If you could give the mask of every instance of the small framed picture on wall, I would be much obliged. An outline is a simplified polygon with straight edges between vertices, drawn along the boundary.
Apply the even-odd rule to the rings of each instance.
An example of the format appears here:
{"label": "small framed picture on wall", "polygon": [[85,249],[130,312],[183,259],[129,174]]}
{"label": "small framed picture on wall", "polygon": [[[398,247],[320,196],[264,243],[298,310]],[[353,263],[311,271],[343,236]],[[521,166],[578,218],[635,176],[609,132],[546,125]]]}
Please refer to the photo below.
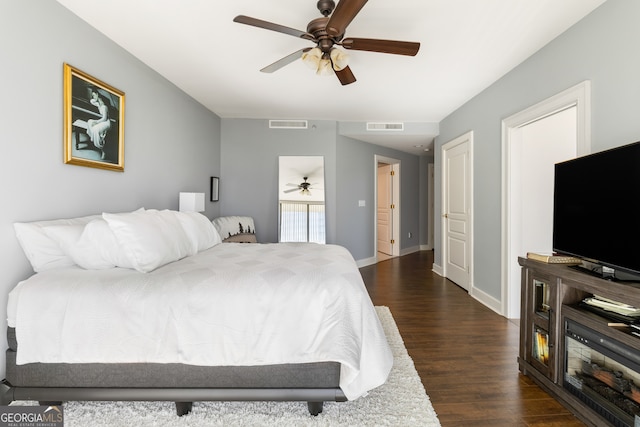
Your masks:
{"label": "small framed picture on wall", "polygon": [[64,163],[118,171],[124,171],[124,121],[125,93],[102,81],[65,63],[63,68],[64,82]]}
{"label": "small framed picture on wall", "polygon": [[217,177],[211,177],[210,188],[210,201],[215,202],[219,201],[219,178]]}

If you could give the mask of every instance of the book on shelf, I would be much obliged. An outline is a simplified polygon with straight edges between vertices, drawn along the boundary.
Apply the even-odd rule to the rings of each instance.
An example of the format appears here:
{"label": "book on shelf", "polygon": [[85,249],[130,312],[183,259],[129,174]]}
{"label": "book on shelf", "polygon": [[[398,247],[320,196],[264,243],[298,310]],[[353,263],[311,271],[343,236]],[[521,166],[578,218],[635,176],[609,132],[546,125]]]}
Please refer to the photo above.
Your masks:
{"label": "book on shelf", "polygon": [[544,332],[540,330],[536,329],[534,332],[534,336],[532,353],[535,358],[542,363],[546,364],[548,362],[549,354],[548,339],[548,335]]}
{"label": "book on shelf", "polygon": [[546,263],[555,264],[566,264],[573,265],[580,264],[583,262],[580,258],[569,256],[560,255],[549,253],[545,253],[527,252],[527,258],[530,259]]}

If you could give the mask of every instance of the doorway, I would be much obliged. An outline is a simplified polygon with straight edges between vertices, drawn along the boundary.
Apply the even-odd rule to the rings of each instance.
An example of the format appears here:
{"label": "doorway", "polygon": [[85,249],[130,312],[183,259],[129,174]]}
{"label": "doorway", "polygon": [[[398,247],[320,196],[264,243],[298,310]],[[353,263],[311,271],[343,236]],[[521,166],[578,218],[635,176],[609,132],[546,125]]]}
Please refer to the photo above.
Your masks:
{"label": "doorway", "polygon": [[552,252],[553,170],[554,163],[590,153],[590,83],[586,81],[503,121],[503,170],[502,203],[503,216],[502,227],[502,314],[508,318],[520,318],[520,268],[517,260],[518,256],[526,256],[526,252]]}
{"label": "doorway", "polygon": [[399,256],[400,248],[399,234],[400,226],[400,194],[399,190],[400,174],[400,161],[395,159],[388,158],[380,156],[375,156],[376,207],[375,230],[375,252],[377,261],[382,261],[390,258]]}

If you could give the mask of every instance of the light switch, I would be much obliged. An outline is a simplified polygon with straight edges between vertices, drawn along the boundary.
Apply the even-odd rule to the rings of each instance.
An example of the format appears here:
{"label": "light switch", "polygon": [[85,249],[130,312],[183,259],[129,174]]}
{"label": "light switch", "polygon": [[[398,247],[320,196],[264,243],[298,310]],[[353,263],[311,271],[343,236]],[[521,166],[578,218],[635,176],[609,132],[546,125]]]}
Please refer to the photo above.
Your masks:
{"label": "light switch", "polygon": [[361,207],[365,207],[366,205],[365,200],[359,200],[358,202],[358,206]]}

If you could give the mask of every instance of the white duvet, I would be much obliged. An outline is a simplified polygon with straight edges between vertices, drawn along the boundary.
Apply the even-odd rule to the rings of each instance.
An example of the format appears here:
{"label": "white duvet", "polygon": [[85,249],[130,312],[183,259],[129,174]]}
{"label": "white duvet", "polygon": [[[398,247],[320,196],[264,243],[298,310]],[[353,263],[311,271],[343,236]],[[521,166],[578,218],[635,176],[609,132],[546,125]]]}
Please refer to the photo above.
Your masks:
{"label": "white duvet", "polygon": [[88,270],[72,267],[41,272],[18,284],[9,296],[9,325],[15,327],[19,346],[17,363],[181,363],[195,365],[233,365],[237,366],[332,361],[342,363],[340,385],[348,399],[353,400],[385,382],[394,361],[381,326],[355,263],[349,252],[340,246],[292,243],[264,244],[225,243],[144,274],[128,269]]}

